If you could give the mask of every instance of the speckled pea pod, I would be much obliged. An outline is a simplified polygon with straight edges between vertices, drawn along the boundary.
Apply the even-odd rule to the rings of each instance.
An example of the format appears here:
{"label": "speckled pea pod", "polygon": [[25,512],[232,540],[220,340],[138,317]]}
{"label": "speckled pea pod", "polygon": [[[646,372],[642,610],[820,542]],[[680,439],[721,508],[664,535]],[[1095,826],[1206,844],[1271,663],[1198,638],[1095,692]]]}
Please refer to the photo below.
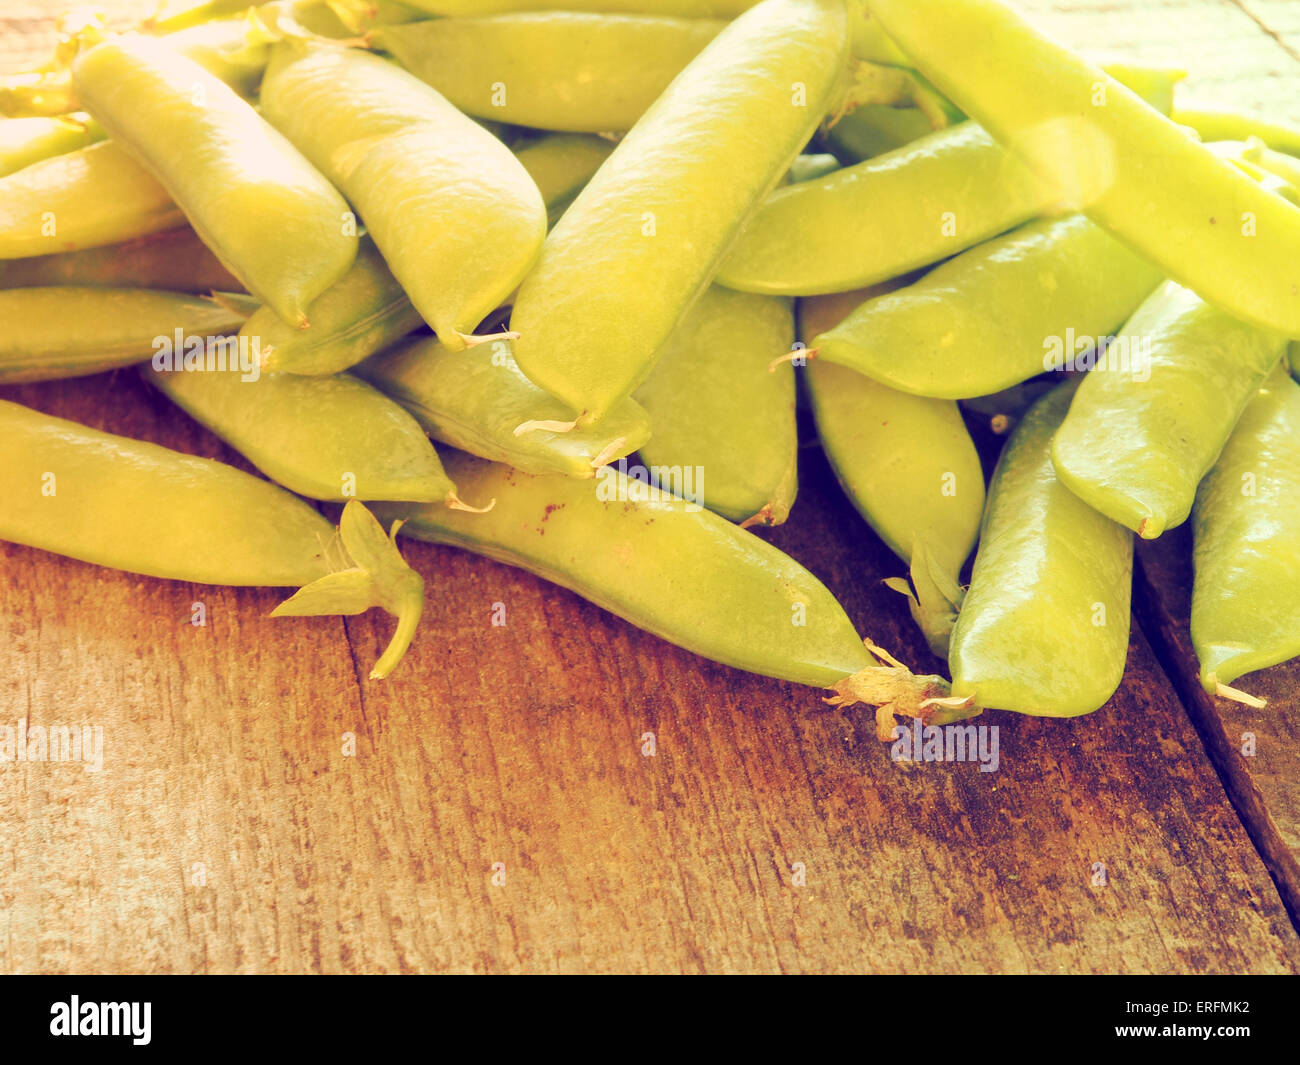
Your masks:
{"label": "speckled pea pod", "polygon": [[87,115],[71,115],[63,117],[35,117],[0,119],[0,179],[34,163],[84,147],[102,140],[104,136],[102,128]]}
{"label": "speckled pea pod", "polygon": [[952,634],[949,658],[953,697],[972,697],[979,705],[1038,716],[1069,717],[1094,712],[1110,698],[1122,678],[1128,649],[1133,534],[1085,504],[1057,480],[1050,457],[1051,440],[1069,408],[1076,382],[1066,382],[1037,403],[1015,430],[993,476],[972,578]]}
{"label": "speckled pea pod", "polygon": [[0,320],[6,324],[0,336],[0,383],[6,384],[76,377],[114,369],[147,359],[157,350],[158,337],[170,339],[178,329],[187,335],[213,337],[236,332],[251,308],[240,309],[233,303],[220,304],[192,296],[150,290],[103,287],[43,287],[0,290]]}
{"label": "speckled pea pod", "polygon": [[0,538],[132,573],[206,584],[248,586],[306,586],[274,611],[275,616],[357,614],[377,605],[398,617],[398,628],[370,677],[386,677],[401,659],[416,629],[423,607],[423,580],[405,564],[374,518],[355,500],[345,507],[337,537],[333,526],[305,502],[268,482],[221,463],[178,453],[163,447],[102,432],[0,400],[0,496]]}
{"label": "speckled pea pod", "polygon": [[421,427],[405,410],[369,385],[346,374],[324,377],[248,373],[245,365],[213,370],[175,369],[155,358],[153,366],[144,370],[145,377],[186,412],[242,454],[271,479],[302,496],[341,503],[351,498],[445,503],[456,499],[455,489]]}
{"label": "speckled pea pod", "polygon": [[239,292],[240,284],[187,225],[122,243],[51,255],[0,261],[0,288],[55,286],[108,286],[159,289],[197,294],[213,291]]}
{"label": "speckled pea pod", "polygon": [[1038,34],[1022,17],[998,0],[868,0],[868,7],[899,46],[947,96],[1060,190],[1061,202],[1081,210],[1210,303],[1257,326],[1300,338],[1300,209],[1265,190],[1089,62]]}
{"label": "speckled pea pod", "polygon": [[921,395],[957,399],[991,394],[1056,367],[1052,354],[1077,343],[1078,338],[1107,337],[1129,317],[1161,281],[1158,269],[1081,215],[1058,220],[1037,222],[971,249],[937,267],[908,288],[865,302],[838,326],[812,339],[816,357],[855,369],[897,389]]}
{"label": "speckled pea pod", "polygon": [[393,54],[405,68],[429,84],[469,115],[544,129],[592,133],[629,130],[683,68],[716,36],[726,23],[717,20],[589,14],[568,10],[471,18],[436,19],[387,29],[375,35],[378,46]]}
{"label": "speckled pea pod", "polygon": [[1194,578],[1190,633],[1201,668],[1201,681],[1206,691],[1260,706],[1264,704],[1227,686],[1240,676],[1300,656],[1300,478],[1300,387],[1279,369],[1251,399],[1212,471],[1201,484],[1194,510]]}
{"label": "speckled pea pod", "polygon": [[514,290],[536,259],[546,232],[546,209],[534,181],[505,146],[418,79],[378,56],[356,50],[316,44],[285,43],[277,46],[263,83],[261,99],[264,114],[334,180],[353,203],[390,269],[421,314],[448,347],[465,348],[468,334]]}
{"label": "speckled pea pod", "polygon": [[476,455],[532,473],[558,473],[577,478],[596,477],[597,468],[637,450],[650,437],[651,425],[649,415],[633,400],[626,400],[597,425],[565,432],[544,428],[521,434],[514,431],[522,422],[543,423],[563,421],[565,407],[529,381],[516,366],[508,342],[502,338],[462,353],[451,351],[434,338],[417,338],[356,365],[354,372],[406,407],[433,438]]}
{"label": "speckled pea pod", "polygon": [[794,502],[798,486],[794,374],[789,364],[767,371],[774,353],[789,349],[794,339],[793,312],[788,300],[710,288],[681,321],[659,355],[654,371],[633,395],[649,414],[654,433],[639,451],[645,466],[697,470],[697,488],[708,508],[736,522],[773,525],[784,523]]}
{"label": "speckled pea pod", "polygon": [[0,180],[0,259],[35,257],[113,244],[183,225],[186,218],[160,183],[115,142],[102,142],[32,164]]}
{"label": "speckled pea pod", "polygon": [[1246,324],[1203,302],[1194,293],[1170,281],[1142,305],[1082,381],[1069,412],[1054,440],[1052,454],[1057,477],[1072,491],[1097,510],[1149,540],[1182,523],[1191,512],[1198,484],[1214,463],[1245,406],[1285,352],[1286,339]]}
{"label": "speckled pea pod", "polygon": [[116,139],[123,141],[159,177],[204,241],[252,293],[293,326],[307,326],[306,306],[345,273],[356,255],[356,236],[348,226],[348,205],[322,175],[232,89],[191,60],[148,38],[128,36],[109,40],[77,58],[73,74],[82,100]]}
{"label": "speckled pea pod", "polygon": [[751,210],[777,183],[808,140],[841,74],[847,51],[847,27],[843,0],[765,0],[724,29],[675,80],[618,146],[551,232],[537,266],[519,289],[511,325],[521,335],[514,352],[521,368],[533,381],[564,402],[585,422],[596,421],[640,385],[677,322],[703,292]]}

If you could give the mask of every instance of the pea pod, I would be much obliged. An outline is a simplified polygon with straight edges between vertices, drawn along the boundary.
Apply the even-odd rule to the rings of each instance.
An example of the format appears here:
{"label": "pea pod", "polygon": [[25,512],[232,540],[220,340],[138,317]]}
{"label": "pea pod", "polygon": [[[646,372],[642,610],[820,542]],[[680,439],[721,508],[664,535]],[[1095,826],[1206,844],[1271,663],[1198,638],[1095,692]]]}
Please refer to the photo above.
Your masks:
{"label": "pea pod", "polygon": [[514,352],[521,368],[533,381],[567,404],[584,423],[597,420],[641,383],[678,320],[702,293],[753,207],[773,188],[810,137],[842,71],[848,35],[843,0],[765,0],[724,29],[674,81],[619,145],[552,231],[539,262],[520,288],[511,325],[521,336]]}
{"label": "pea pod", "polygon": [[773,352],[788,350],[794,338],[792,309],[786,300],[710,288],[682,320],[659,355],[655,369],[634,395],[650,416],[654,434],[639,450],[646,466],[698,470],[705,506],[733,521],[774,525],[784,523],[796,496],[798,448],[793,371],[788,364],[768,373]]}
{"label": "pea pod", "polygon": [[[978,455],[955,402],[919,397],[892,389],[854,371],[826,362],[812,361],[804,372],[820,442],[842,488],[854,506],[890,549],[913,568],[913,587],[901,580],[889,584],[909,596],[912,614],[936,653],[946,655],[948,638],[961,598],[958,578],[977,536],[985,499],[983,474]],[[800,301],[800,325],[804,335],[836,324],[861,296],[850,293]]]}
{"label": "pea pod", "polygon": [[32,164],[0,180],[0,259],[35,257],[113,244],[183,225],[185,217],[159,182],[115,142],[103,142]]}
{"label": "pea pod", "polygon": [[594,14],[563,11],[430,20],[387,29],[375,35],[378,45],[395,56],[405,69],[430,84],[466,114],[537,128],[592,133],[629,130],[683,68],[715,37],[726,23],[716,20]]}
{"label": "pea pod", "polygon": [[162,289],[197,294],[213,291],[238,292],[240,284],[189,227],[181,227],[122,243],[51,255],[0,261],[0,288],[101,285],[119,287]]}
{"label": "pea pod", "polygon": [[[1060,191],[974,122],[965,122],[924,135],[894,150],[814,181],[776,191],[758,210],[719,271],[718,282],[741,290],[775,294],[816,295],[870,285],[946,258],[1057,208]],[[1139,67],[1113,67],[1122,76],[1158,98],[1167,95],[1178,73]]]}
{"label": "pea pod", "polygon": [[199,337],[218,336],[237,331],[248,313],[229,301],[224,305],[195,297],[143,289],[75,287],[0,289],[0,318],[7,326],[0,338],[0,383],[8,384],[83,376],[117,368],[147,359],[157,350],[158,338],[170,339],[176,330]]}
{"label": "pea pod", "polygon": [[1286,350],[1286,339],[1241,322],[1207,304],[1177,284],[1169,281],[1142,305],[1081,384],[1051,450],[1058,479],[1088,504],[1148,540],[1183,522],[1191,512],[1198,484],[1214,463],[1245,406]]}
{"label": "pea pod", "polygon": [[1056,479],[1050,458],[1051,441],[1070,404],[1077,382],[1066,382],[1037,403],[1014,431],[993,475],[974,571],[951,637],[952,696],[973,698],[979,705],[1038,716],[1069,717],[1094,712],[1110,698],[1122,678],[1128,649],[1133,538],[1130,532],[1085,504]]}
{"label": "pea pod", "polygon": [[261,89],[263,112],[336,181],[356,207],[388,265],[426,321],[449,347],[464,349],[468,334],[511,293],[535,260],[546,232],[545,208],[535,184],[504,144],[450,106],[438,93],[391,63],[369,53],[320,45],[279,44]]}
{"label": "pea pod", "polygon": [[332,526],[311,507],[282,489],[227,465],[99,431],[0,400],[0,491],[6,503],[0,510],[0,538],[132,573],[206,584],[262,586],[306,585],[276,610],[274,615],[358,614],[377,604],[399,618],[397,631],[370,677],[386,677],[400,660],[412,638],[423,607],[423,584],[359,502],[347,505],[340,525],[341,545]]}
{"label": "pea pod", "polygon": [[564,407],[530,382],[517,367],[505,338],[464,352],[453,352],[434,338],[418,338],[374,356],[355,367],[355,373],[403,405],[433,438],[466,451],[532,473],[560,473],[573,478],[596,477],[598,468],[641,447],[650,436],[650,418],[637,403],[628,399],[597,426],[564,432],[549,427],[521,434],[514,431],[523,422],[547,425],[563,420]]}
{"label": "pea pod", "polygon": [[549,225],[554,225],[559,217],[613,151],[614,143],[603,138],[579,134],[551,134],[513,149],[519,161],[537,186],[547,207]]}
{"label": "pea pod", "polygon": [[64,117],[35,117],[0,119],[0,179],[33,163],[87,146],[102,139],[104,135],[101,127],[86,115],[71,115]]}
{"label": "pea pod", "polygon": [[920,395],[957,399],[993,393],[1060,365],[1063,347],[1073,356],[1078,339],[1104,337],[1124,322],[1161,281],[1157,269],[1086,218],[1077,215],[1058,220],[1037,222],[973,248],[937,267],[908,288],[866,302],[838,326],[812,340],[817,357],[852,368],[894,388]]}
{"label": "pea pod", "polygon": [[204,241],[252,293],[293,326],[306,326],[306,306],[345,273],[356,255],[356,237],[348,227],[348,207],[336,190],[277,132],[225,84],[191,60],[148,38],[127,36],[106,41],[78,58],[73,73],[81,99],[115,138],[127,143],[160,178]]}
{"label": "pea pod", "polygon": [[828,126],[822,136],[827,146],[840,158],[851,164],[859,163],[898,149],[934,132],[934,127],[929,116],[916,107],[895,107],[884,105],[867,105],[855,109]]}
{"label": "pea pod", "polygon": [[1201,666],[1201,681],[1206,691],[1259,706],[1264,703],[1227,686],[1239,677],[1300,655],[1300,514],[1296,502],[1300,497],[1300,387],[1280,369],[1254,394],[1212,471],[1201,484],[1194,510],[1194,577],[1190,635]]}
{"label": "pea pod", "polygon": [[1300,129],[1287,125],[1266,120],[1259,117],[1230,111],[1174,108],[1171,116],[1174,122],[1190,127],[1206,142],[1240,140],[1257,137],[1272,149],[1293,156],[1300,156]]}
{"label": "pea pod", "polygon": [[1263,189],[1092,64],[1039,35],[1019,15],[997,0],[867,0],[868,7],[891,37],[940,90],[1059,189],[1060,201],[1082,210],[1201,297],[1245,322],[1300,338],[1300,255],[1300,209]]}

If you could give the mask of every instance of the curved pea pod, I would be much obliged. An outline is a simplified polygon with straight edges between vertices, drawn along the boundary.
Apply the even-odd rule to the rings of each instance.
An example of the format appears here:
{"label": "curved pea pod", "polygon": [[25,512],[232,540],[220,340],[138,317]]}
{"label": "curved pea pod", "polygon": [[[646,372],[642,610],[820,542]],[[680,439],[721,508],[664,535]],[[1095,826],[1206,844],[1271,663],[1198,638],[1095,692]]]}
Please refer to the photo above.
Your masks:
{"label": "curved pea pod", "polygon": [[195,294],[213,291],[239,292],[239,282],[220,262],[189,227],[181,227],[126,242],[65,253],[0,261],[0,288],[19,288],[49,286],[105,286],[160,289]]}
{"label": "curved pea pod", "polygon": [[62,117],[31,117],[0,119],[0,179],[34,163],[84,147],[102,140],[104,136],[102,128],[87,115],[71,115]]}
{"label": "curved pea pod", "polygon": [[514,149],[517,158],[537,186],[547,207],[549,225],[554,223],[613,151],[614,145],[610,140],[590,135],[554,133],[544,136]]}
{"label": "curved pea pod", "polygon": [[1202,684],[1206,691],[1260,707],[1264,703],[1227,686],[1240,676],[1300,656],[1300,454],[1300,386],[1278,369],[1253,396],[1212,471],[1201,484],[1194,510],[1194,577],[1190,635],[1200,663]]}
{"label": "curved pea pod", "polygon": [[250,13],[236,17],[219,19],[167,34],[160,39],[169,47],[194,61],[246,98],[255,94],[269,58],[271,44],[277,35]]}
{"label": "curved pea pod", "polygon": [[584,423],[597,420],[640,385],[677,322],[702,293],[753,207],[775,186],[809,138],[838,80],[848,48],[844,0],[765,0],[724,29],[670,85],[581,192],[547,239],[540,261],[519,290],[511,325],[521,335],[514,352],[522,370],[537,384],[569,405]]}
{"label": "curved pea pod", "polygon": [[1272,149],[1294,156],[1300,156],[1300,129],[1254,116],[1230,111],[1174,108],[1171,117],[1174,122],[1194,129],[1204,142],[1241,140],[1257,137]]}
{"label": "curved pea pod", "polygon": [[423,609],[423,580],[405,564],[374,518],[355,500],[345,508],[338,532],[308,504],[272,484],[224,464],[95,430],[0,400],[0,491],[6,503],[0,510],[0,539],[141,575],[220,585],[305,587],[275,610],[274,615],[356,614],[378,605],[398,618],[398,628],[370,677],[386,677],[400,660],[410,642]]}
{"label": "curved pea pod", "polygon": [[449,347],[465,348],[468,334],[513,291],[535,260],[546,233],[546,209],[535,183],[506,147],[418,79],[380,57],[355,50],[318,45],[284,44],[277,46],[261,90],[264,113],[336,181],[356,207],[387,264],[425,320]]}
{"label": "curved pea pod", "polygon": [[[962,597],[958,577],[976,541],[985,500],[984,479],[979,457],[955,402],[903,394],[850,369],[815,360],[808,365],[804,377],[822,447],[846,495],[874,531],[912,570],[912,587],[905,581],[890,581],[890,586],[908,595],[912,614],[937,654],[946,655],[948,637]],[[801,332],[806,333],[834,324],[852,304],[842,296],[827,296],[800,302]]]}
{"label": "curved pea pod", "polygon": [[693,491],[702,493],[705,506],[728,519],[748,524],[783,524],[794,501],[798,485],[794,374],[789,364],[767,371],[774,353],[789,349],[794,339],[793,311],[786,300],[710,288],[681,321],[658,357],[654,371],[633,395],[649,415],[654,433],[640,448],[640,459],[651,469],[693,470]]}
{"label": "curved pea pod", "polygon": [[183,225],[185,217],[159,182],[115,142],[103,142],[32,164],[0,180],[0,259],[34,257],[112,244]]}
{"label": "curved pea pod", "polygon": [[1069,717],[1094,712],[1110,698],[1122,679],[1128,649],[1133,534],[1085,504],[1057,480],[1051,462],[1050,443],[1069,406],[1076,383],[1066,382],[1036,404],[1012,434],[993,477],[973,574],[952,634],[949,658],[953,698],[965,696],[983,706],[1040,716]]}
{"label": "curved pea pod", "polygon": [[1061,202],[1083,211],[1210,303],[1257,326],[1300,338],[1300,209],[1262,188],[1094,65],[1036,33],[1017,13],[995,0],[868,0],[868,7],[899,46],[947,96],[1060,190]]}
{"label": "curved pea pod", "polygon": [[1194,293],[1170,281],[1146,301],[1083,379],[1051,450],[1058,479],[1089,505],[1148,540],[1183,522],[1191,512],[1198,484],[1214,463],[1247,403],[1286,351],[1286,338],[1243,323],[1201,301]]}
{"label": "curved pea pod", "polygon": [[920,395],[954,399],[988,395],[1061,365],[1063,349],[1071,355],[1086,341],[1107,336],[1127,319],[1162,280],[1157,268],[1080,215],[1063,219],[1037,222],[980,245],[936,267],[910,287],[866,302],[835,328],[813,338],[815,357],[847,366],[895,388]]}
{"label": "curved pea pod", "polygon": [[237,331],[249,310],[228,302],[225,306],[198,297],[143,289],[74,287],[0,289],[0,320],[7,324],[0,338],[0,383],[8,384],[83,376],[117,368],[147,359],[156,351],[160,339],[168,343],[176,330],[200,337],[217,336]]}
{"label": "curved pea pod", "polygon": [[452,351],[433,338],[419,338],[372,357],[355,367],[355,373],[403,405],[433,438],[489,460],[506,463],[531,474],[557,473],[576,478],[594,478],[598,468],[641,447],[650,436],[650,417],[636,402],[627,399],[597,425],[565,432],[548,427],[517,434],[515,428],[524,423],[546,426],[560,422],[566,413],[564,406],[531,383],[516,366],[507,341],[503,339],[462,352]]}
{"label": "curved pea pod", "polygon": [[[456,501],[455,487],[447,477],[435,451],[417,422],[401,407],[364,382],[345,374],[328,377],[257,374],[255,360],[244,358],[233,341],[227,347],[226,369],[182,369],[178,361],[157,356],[144,376],[188,414],[233,447],[271,479],[298,494],[322,500],[343,502],[351,498],[443,503]],[[221,355],[210,348],[204,355],[213,361]]]}
{"label": "curved pea pod", "polygon": [[127,36],[106,41],[78,58],[73,72],[80,97],[113,136],[127,144],[163,182],[203,240],[243,283],[244,287],[293,326],[307,326],[306,306],[345,273],[356,255],[357,238],[350,228],[347,204],[329,182],[246,102],[221,81],[189,59],[148,38]]}
{"label": "curved pea pod", "polygon": [[536,128],[589,133],[629,130],[683,68],[714,38],[726,23],[716,20],[594,14],[560,11],[467,18],[435,19],[387,29],[376,34],[377,44],[467,114]]}
{"label": "curved pea pod", "polygon": [[[1059,190],[974,122],[963,122],[919,137],[896,149],[814,181],[775,191],[756,213],[718,272],[717,282],[742,290],[778,294],[817,295],[869,285],[942,260],[1058,208]],[[1147,92],[1168,91],[1176,75],[1155,68],[1114,68]],[[854,122],[854,112],[832,129],[831,140],[838,126]]]}

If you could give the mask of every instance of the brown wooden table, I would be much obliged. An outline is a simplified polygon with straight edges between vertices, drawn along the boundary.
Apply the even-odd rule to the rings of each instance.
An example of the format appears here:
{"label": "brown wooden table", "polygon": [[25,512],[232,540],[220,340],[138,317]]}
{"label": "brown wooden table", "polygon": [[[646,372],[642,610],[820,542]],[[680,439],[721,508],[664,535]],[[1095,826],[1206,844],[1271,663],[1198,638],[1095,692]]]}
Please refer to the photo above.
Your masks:
{"label": "brown wooden table", "polygon": [[[388,683],[364,679],[390,628],[384,617],[271,621],[277,591],[208,588],[139,578],[0,544],[0,724],[101,726],[105,743],[101,771],[54,763],[0,764],[0,972],[1294,972],[1300,969],[1300,877],[1299,668],[1288,665],[1251,680],[1271,705],[1255,712],[1200,696],[1185,630],[1187,538],[1173,534],[1142,553],[1129,674],[1107,708],[1074,722],[985,714],[1000,730],[1000,769],[981,774],[975,764],[895,764],[874,737],[871,714],[829,711],[812,690],[748,676],[682,652],[527,574],[452,550],[412,544],[405,550],[430,585],[427,616],[406,663]],[[1190,67],[1186,99],[1244,106],[1300,123],[1300,7],[1280,0],[1058,3],[1021,3],[1062,40]],[[901,568],[841,497],[815,444],[805,449],[801,497],[787,525],[767,535],[825,579],[862,631],[922,670],[937,670],[896,597],[879,583]],[[236,456],[125,372],[80,381],[0,390],[1,396],[102,428],[241,464]],[[23,69],[48,49],[51,3],[0,0],[0,48],[6,70]],[[193,603],[206,604],[207,627],[190,625]],[[493,603],[505,603],[507,625],[492,626]],[[1255,735],[1255,755],[1241,755],[1244,732]]]}

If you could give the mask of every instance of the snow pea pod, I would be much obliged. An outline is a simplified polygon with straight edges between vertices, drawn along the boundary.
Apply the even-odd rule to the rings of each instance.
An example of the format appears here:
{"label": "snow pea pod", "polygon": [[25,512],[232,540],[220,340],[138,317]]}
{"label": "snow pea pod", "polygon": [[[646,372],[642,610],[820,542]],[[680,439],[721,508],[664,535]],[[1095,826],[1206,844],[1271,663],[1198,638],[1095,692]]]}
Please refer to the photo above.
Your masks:
{"label": "snow pea pod", "polygon": [[773,352],[789,350],[794,338],[793,313],[788,301],[711,287],[675,328],[649,377],[633,395],[649,415],[654,434],[640,449],[640,457],[648,467],[694,469],[706,507],[734,521],[775,525],[785,522],[797,494],[797,443],[794,370],[787,364],[767,373]]}
{"label": "snow pea pod", "polygon": [[122,243],[57,254],[22,259],[0,260],[0,289],[64,285],[76,286],[103,285],[118,287],[161,289],[196,294],[214,291],[239,292],[240,284],[187,225]]}
{"label": "snow pea pod", "polygon": [[847,58],[847,27],[843,0],[765,0],[725,28],[675,80],[618,146],[551,232],[537,266],[520,287],[511,326],[521,335],[514,352],[520,367],[533,381],[570,406],[584,423],[599,419],[646,378],[658,352],[681,317],[699,297],[752,209],[777,183],[812,134]]}
{"label": "snow pea pod", "polygon": [[329,501],[345,501],[349,498],[441,502],[455,501],[455,489],[421,427],[405,410],[366,383],[346,374],[324,377],[271,374],[253,377],[234,372],[161,369],[157,358],[143,375],[192,417],[240,452],[268,477],[302,496]]}
{"label": "snow pea pod", "polygon": [[387,29],[376,33],[377,44],[467,114],[536,128],[589,133],[629,130],[676,76],[726,24],[717,20],[590,14],[562,11],[465,18],[435,19]]}
{"label": "snow pea pod", "polygon": [[993,477],[972,579],[953,630],[949,657],[953,697],[968,696],[983,706],[1040,716],[1069,717],[1093,712],[1108,700],[1122,679],[1128,647],[1133,534],[1085,504],[1056,479],[1050,456],[1050,443],[1068,408],[1077,382],[1066,382],[1037,402],[1011,436]]}
{"label": "snow pea pod", "polygon": [[121,37],[104,42],[78,58],[73,73],[80,97],[114,137],[126,143],[162,181],[205,242],[253,294],[291,325],[306,327],[306,306],[345,273],[355,257],[357,244],[346,202],[318,171],[229,87],[194,62],[147,37]]}
{"label": "snow pea pod", "polygon": [[1072,356],[1081,338],[1105,337],[1124,322],[1161,281],[1158,269],[1087,219],[1077,215],[1058,220],[1036,222],[967,251],[940,265],[906,289],[864,303],[840,325],[813,339],[816,356],[854,369],[902,391],[942,398],[964,398],[991,394],[1050,369],[1051,351],[1067,348]]}
{"label": "snow pea pod", "polygon": [[1136,312],[1081,383],[1068,414],[1053,443],[1052,456],[1058,478],[1089,505],[1148,540],[1183,522],[1191,512],[1198,484],[1212,466],[1244,408],[1287,349],[1285,338],[1239,321],[1201,301],[1193,292],[1168,281]]}
{"label": "snow pea pod", "polygon": [[193,336],[218,336],[237,331],[247,314],[232,303],[222,304],[192,296],[142,289],[99,287],[43,287],[0,290],[0,320],[7,324],[0,338],[0,383],[8,384],[75,377],[102,372],[147,359],[156,350],[158,337],[170,338],[176,329]]}
{"label": "snow pea pod", "polygon": [[1300,514],[1296,502],[1300,497],[1300,387],[1280,369],[1253,396],[1213,469],[1200,486],[1194,510],[1194,576],[1190,635],[1201,666],[1201,682],[1207,691],[1262,707],[1263,703],[1227,686],[1239,677],[1300,655]]}
{"label": "snow pea pod", "polygon": [[469,333],[512,292],[536,259],[546,232],[546,209],[534,181],[505,146],[418,79],[375,54],[316,44],[285,43],[277,46],[262,87],[263,113],[337,183],[356,207],[387,264],[425,320],[448,346],[463,350]]}
{"label": "snow pea pod", "polygon": [[35,117],[0,119],[0,177],[6,176],[34,163],[84,147],[102,140],[104,136],[102,128],[87,115],[70,115],[62,117]]}
{"label": "snow pea pod", "polygon": [[1038,34],[1025,20],[998,0],[867,0],[869,8],[888,33],[940,90],[1059,189],[1061,201],[1082,210],[1207,301],[1256,326],[1300,338],[1300,209],[1256,184],[1092,64]]}
{"label": "snow pea pod", "polygon": [[112,244],[183,225],[185,217],[159,182],[113,141],[96,144],[32,164],[0,180],[0,259],[33,257]]}
{"label": "snow pea pod", "polygon": [[434,338],[418,338],[372,357],[354,368],[354,372],[406,407],[434,439],[488,459],[503,462],[529,473],[558,473],[577,478],[596,477],[598,468],[641,447],[650,436],[650,418],[634,400],[626,400],[597,425],[565,432],[545,429],[519,434],[514,431],[522,422],[553,423],[564,419],[564,406],[531,383],[516,366],[507,341],[503,339],[462,352],[452,352]]}
{"label": "snow pea pod", "polygon": [[423,581],[404,562],[373,517],[355,500],[345,508],[337,538],[331,524],[302,500],[263,480],[226,465],[92,429],[0,399],[0,491],[6,502],[0,510],[0,539],[141,575],[218,585],[306,587],[276,608],[275,616],[360,613],[376,604],[398,617],[398,629],[370,677],[384,677],[398,664],[414,633],[423,607]]}

